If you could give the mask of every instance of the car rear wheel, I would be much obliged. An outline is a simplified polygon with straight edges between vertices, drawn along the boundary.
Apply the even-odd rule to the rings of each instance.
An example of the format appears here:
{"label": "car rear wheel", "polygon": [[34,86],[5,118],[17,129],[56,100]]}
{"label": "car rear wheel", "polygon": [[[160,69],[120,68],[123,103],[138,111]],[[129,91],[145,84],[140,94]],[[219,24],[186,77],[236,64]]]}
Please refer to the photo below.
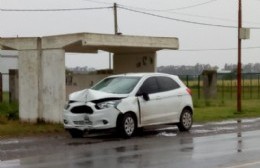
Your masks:
{"label": "car rear wheel", "polygon": [[124,115],[123,116],[118,124],[118,130],[122,137],[123,136],[125,138],[130,138],[135,133],[137,125],[136,127],[136,121],[133,115],[129,113],[128,113]]}
{"label": "car rear wheel", "polygon": [[80,130],[75,129],[72,129],[68,130],[72,138],[82,138],[84,134],[84,132]]}
{"label": "car rear wheel", "polygon": [[184,109],[181,114],[180,119],[180,121],[177,126],[178,126],[179,130],[183,132],[184,131],[189,131],[192,126],[193,121],[192,114],[191,110],[187,109]]}

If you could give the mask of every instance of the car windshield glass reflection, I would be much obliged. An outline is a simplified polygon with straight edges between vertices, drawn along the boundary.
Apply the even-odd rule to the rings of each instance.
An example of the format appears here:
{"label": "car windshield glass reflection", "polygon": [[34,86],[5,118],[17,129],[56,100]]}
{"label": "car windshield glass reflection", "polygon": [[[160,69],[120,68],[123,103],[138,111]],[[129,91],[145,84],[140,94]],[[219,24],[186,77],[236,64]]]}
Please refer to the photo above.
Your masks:
{"label": "car windshield glass reflection", "polygon": [[111,78],[107,78],[99,83],[91,89],[105,92],[109,93],[120,94],[127,94],[131,92],[134,88],[140,79],[140,77],[115,77]]}

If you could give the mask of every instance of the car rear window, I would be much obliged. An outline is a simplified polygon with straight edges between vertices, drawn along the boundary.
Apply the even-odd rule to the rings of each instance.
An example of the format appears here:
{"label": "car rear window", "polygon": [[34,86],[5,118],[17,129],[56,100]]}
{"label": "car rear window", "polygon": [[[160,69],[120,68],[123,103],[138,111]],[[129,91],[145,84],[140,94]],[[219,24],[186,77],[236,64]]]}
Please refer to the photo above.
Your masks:
{"label": "car rear window", "polygon": [[145,93],[150,94],[155,93],[168,91],[176,89],[180,87],[180,85],[175,81],[171,78],[163,76],[158,76],[154,77],[151,77],[145,80],[138,93]]}

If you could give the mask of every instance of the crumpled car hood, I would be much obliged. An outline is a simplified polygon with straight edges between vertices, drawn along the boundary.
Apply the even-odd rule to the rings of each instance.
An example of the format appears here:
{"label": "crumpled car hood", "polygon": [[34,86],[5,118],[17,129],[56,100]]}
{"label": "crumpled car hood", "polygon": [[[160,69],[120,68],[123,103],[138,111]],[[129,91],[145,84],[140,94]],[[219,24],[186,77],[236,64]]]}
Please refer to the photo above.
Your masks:
{"label": "crumpled car hood", "polygon": [[123,98],[128,96],[128,94],[116,94],[103,92],[90,89],[85,89],[80,91],[74,92],[73,93],[69,95],[69,99],[70,101],[74,101],[87,102],[100,99],[111,98]]}

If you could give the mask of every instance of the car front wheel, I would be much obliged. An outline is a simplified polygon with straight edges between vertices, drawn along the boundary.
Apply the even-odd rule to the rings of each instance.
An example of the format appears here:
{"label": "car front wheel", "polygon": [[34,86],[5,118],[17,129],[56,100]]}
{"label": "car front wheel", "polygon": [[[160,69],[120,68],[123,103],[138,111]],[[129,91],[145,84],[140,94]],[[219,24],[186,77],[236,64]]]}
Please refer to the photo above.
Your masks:
{"label": "car front wheel", "polygon": [[126,114],[122,116],[121,121],[120,121],[118,126],[118,130],[121,135],[122,136],[126,138],[132,137],[136,130],[136,121],[134,117],[129,113]]}
{"label": "car front wheel", "polygon": [[178,127],[181,132],[190,130],[190,129],[192,126],[193,120],[192,116],[192,112],[188,109],[184,109],[181,114],[180,119],[180,121],[177,126],[178,126]]}

